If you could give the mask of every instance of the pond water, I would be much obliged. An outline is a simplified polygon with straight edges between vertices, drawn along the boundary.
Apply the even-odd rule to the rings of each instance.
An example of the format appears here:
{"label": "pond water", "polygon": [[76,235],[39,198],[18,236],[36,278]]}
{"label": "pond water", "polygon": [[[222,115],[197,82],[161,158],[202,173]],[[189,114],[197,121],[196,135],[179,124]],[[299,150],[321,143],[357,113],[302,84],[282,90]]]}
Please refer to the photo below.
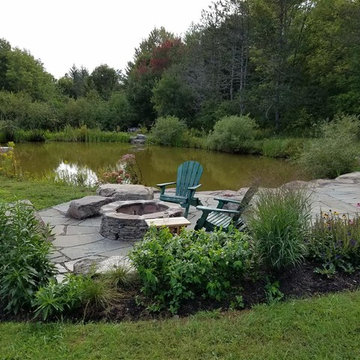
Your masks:
{"label": "pond water", "polygon": [[76,174],[80,172],[86,177],[89,184],[97,180],[97,175],[110,167],[115,167],[122,155],[129,153],[134,153],[142,175],[142,184],[153,186],[157,183],[176,180],[176,170],[180,163],[189,160],[197,160],[204,166],[204,172],[201,181],[202,185],[201,190],[214,190],[223,189],[236,190],[250,185],[255,179],[259,179],[263,186],[274,187],[293,180],[306,179],[297,167],[287,161],[255,156],[229,154],[204,150],[150,146],[139,147],[127,144],[107,143],[86,144],[82,143],[52,143],[39,144],[33,143],[18,144],[15,149],[17,158],[20,164],[22,171],[34,176],[41,176],[52,173],[59,177],[69,174]]}

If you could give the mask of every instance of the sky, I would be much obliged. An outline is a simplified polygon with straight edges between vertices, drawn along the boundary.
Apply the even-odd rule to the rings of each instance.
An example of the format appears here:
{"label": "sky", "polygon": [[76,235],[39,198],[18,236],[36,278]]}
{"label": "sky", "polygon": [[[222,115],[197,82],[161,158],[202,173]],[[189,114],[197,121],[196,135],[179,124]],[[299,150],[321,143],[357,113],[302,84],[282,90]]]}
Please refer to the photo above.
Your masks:
{"label": "sky", "polygon": [[153,28],[163,26],[169,31],[179,35],[184,34],[192,22],[197,23],[200,19],[202,9],[207,9],[212,0],[135,0],[131,1],[119,0],[1,0],[0,38],[5,38],[14,47],[29,50],[32,55],[43,63],[46,70],[57,78],[63,76],[73,64],[86,67],[90,72],[98,65],[105,64],[120,70],[125,68],[128,61],[133,60],[134,50],[148,35]]}

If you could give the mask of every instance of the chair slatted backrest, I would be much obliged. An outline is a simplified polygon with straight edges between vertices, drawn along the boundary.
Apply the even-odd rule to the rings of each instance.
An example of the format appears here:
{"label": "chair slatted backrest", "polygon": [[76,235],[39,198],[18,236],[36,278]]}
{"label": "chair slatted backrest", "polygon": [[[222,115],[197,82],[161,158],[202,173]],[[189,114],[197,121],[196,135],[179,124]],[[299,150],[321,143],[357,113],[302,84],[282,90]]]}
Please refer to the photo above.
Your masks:
{"label": "chair slatted backrest", "polygon": [[258,190],[258,186],[256,185],[252,186],[246,191],[246,192],[238,208],[237,207],[237,211],[239,211],[239,214],[238,214],[233,217],[233,221],[237,221],[240,217],[241,215],[248,206],[253,197]]}
{"label": "chair slatted backrest", "polygon": [[178,167],[177,175],[176,196],[184,196],[186,197],[189,191],[188,188],[189,187],[195,186],[199,184],[200,179],[203,172],[203,168],[201,164],[195,161],[186,161]]}

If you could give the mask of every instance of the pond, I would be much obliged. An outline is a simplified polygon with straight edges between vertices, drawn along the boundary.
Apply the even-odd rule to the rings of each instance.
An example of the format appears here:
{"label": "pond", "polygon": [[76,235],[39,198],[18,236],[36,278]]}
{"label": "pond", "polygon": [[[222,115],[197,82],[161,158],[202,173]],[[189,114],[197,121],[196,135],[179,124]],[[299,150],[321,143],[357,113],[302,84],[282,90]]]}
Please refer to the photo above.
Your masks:
{"label": "pond", "polygon": [[176,180],[176,172],[178,165],[187,160],[197,160],[204,166],[204,172],[201,181],[202,185],[201,190],[214,190],[223,189],[236,190],[250,185],[256,179],[260,179],[262,186],[274,187],[293,180],[306,179],[297,167],[287,161],[255,156],[230,154],[203,150],[152,146],[139,147],[128,144],[108,143],[96,143],[92,144],[76,143],[57,143],[53,142],[41,144],[34,143],[18,144],[15,149],[17,158],[20,164],[22,171],[33,176],[41,176],[53,173],[60,177],[67,173],[74,174],[80,171],[87,177],[89,183],[97,181],[97,175],[109,168],[115,167],[121,156],[127,153],[134,153],[142,175],[142,184],[153,186],[157,183]]}

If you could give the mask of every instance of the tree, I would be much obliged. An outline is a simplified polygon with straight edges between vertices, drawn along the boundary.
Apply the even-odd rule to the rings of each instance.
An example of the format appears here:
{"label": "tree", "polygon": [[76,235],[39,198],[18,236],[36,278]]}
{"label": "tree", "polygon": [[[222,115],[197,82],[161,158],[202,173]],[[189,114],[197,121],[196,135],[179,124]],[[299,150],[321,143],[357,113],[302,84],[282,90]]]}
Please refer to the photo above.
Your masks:
{"label": "tree", "polygon": [[153,89],[156,83],[161,77],[164,71],[170,67],[179,57],[183,45],[180,39],[175,38],[173,34],[167,32],[163,27],[152,31],[147,39],[143,41],[135,52],[134,62],[129,63],[127,71],[126,87],[126,91],[129,102],[132,107],[137,122],[150,126],[155,119],[156,115],[151,99],[153,95]]}
{"label": "tree", "polygon": [[172,115],[182,119],[186,119],[189,121],[193,116],[195,111],[194,104],[194,98],[190,89],[178,76],[168,72],[162,76],[162,77],[154,87],[152,91],[153,93],[152,101],[157,112],[158,116]]}
{"label": "tree", "polygon": [[104,100],[108,100],[113,92],[118,88],[119,84],[119,77],[117,71],[105,64],[97,67],[94,70],[91,74],[91,79],[93,83],[95,88]]}

